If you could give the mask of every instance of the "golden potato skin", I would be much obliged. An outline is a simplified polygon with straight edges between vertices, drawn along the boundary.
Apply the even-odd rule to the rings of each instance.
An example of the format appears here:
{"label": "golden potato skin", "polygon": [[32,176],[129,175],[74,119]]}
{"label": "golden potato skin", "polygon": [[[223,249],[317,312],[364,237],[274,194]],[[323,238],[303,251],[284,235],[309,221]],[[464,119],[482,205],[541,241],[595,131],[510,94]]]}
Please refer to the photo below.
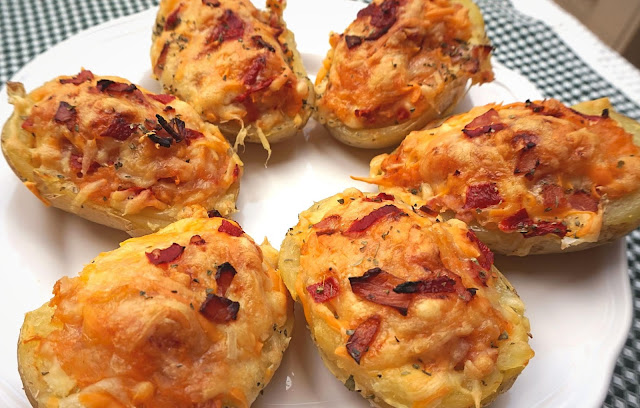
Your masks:
{"label": "golden potato skin", "polygon": [[[169,95],[155,95],[121,78],[95,76],[89,71],[84,70],[74,77],[62,76],[48,82],[27,95],[21,83],[8,83],[9,99],[16,109],[2,130],[2,152],[13,171],[34,194],[44,202],[95,222],[126,231],[133,236],[152,232],[182,217],[198,215],[206,215],[207,211],[216,210],[224,216],[234,212],[242,169],[242,162],[216,127],[203,121],[189,105]],[[173,137],[158,123],[163,118],[178,136]],[[181,132],[175,130],[180,121],[185,126]]]}
{"label": "golden potato skin", "polygon": [[[495,251],[507,255],[523,255],[575,251],[611,242],[638,227],[640,221],[640,124],[615,112],[607,99],[584,102],[571,109],[552,99],[543,101],[476,107],[467,113],[449,117],[440,126],[411,133],[394,152],[376,157],[372,160],[370,177],[359,179],[378,184],[381,191],[400,196],[406,201],[440,214],[445,219],[456,217],[468,223],[482,241]],[[488,201],[481,205],[468,197],[488,195]]]}
{"label": "golden potato skin", "polygon": [[[28,397],[34,407],[45,408],[62,406],[85,407],[123,406],[176,407],[248,407],[271,379],[289,343],[293,324],[292,302],[275,268],[274,249],[266,245],[264,253],[234,222],[221,218],[181,220],[151,235],[127,240],[116,250],[100,254],[75,278],[64,277],[55,284],[53,298],[40,308],[27,314],[20,335],[18,346],[19,371]],[[238,303],[235,319],[223,310],[224,320],[212,319],[203,310],[209,296],[215,295]],[[153,264],[149,254],[175,245],[185,247],[179,255],[163,253],[160,264]],[[227,268],[229,263],[235,272],[229,284],[219,278],[219,270]]]}
{"label": "golden potato skin", "polygon": [[218,0],[190,1],[162,0],[158,12],[151,51],[151,60],[155,77],[160,80],[167,92],[174,94],[193,105],[204,119],[217,125],[228,138],[236,139],[236,146],[246,141],[260,143],[269,151],[269,143],[279,142],[292,136],[306,124],[314,104],[315,95],[296,47],[294,36],[287,28],[282,16],[286,2],[281,0],[267,0],[267,11],[258,11],[249,0]]}
{"label": "golden potato skin", "polygon": [[428,122],[446,115],[466,92],[468,80],[475,84],[494,80],[490,60],[490,46],[484,30],[483,18],[477,6],[471,0],[377,0],[359,12],[356,20],[341,34],[332,33],[330,40],[331,48],[316,78],[317,110],[314,117],[326,126],[331,134],[345,144],[363,148],[379,148],[396,145],[411,131],[424,127]]}
{"label": "golden potato skin", "polygon": [[[301,303],[313,338],[327,367],[341,381],[379,407],[478,407],[492,401],[497,394],[508,389],[534,354],[528,344],[529,321],[524,315],[524,305],[511,286],[495,267],[491,266],[492,258],[490,251],[481,248],[460,220],[438,222],[414,212],[410,206],[391,196],[364,194],[355,189],[348,190],[321,201],[299,215],[299,223],[287,233],[280,252],[279,269],[293,298]],[[384,298],[398,282],[432,281],[437,286],[436,281],[443,276],[455,281],[455,290],[446,293],[401,294],[406,309],[385,304]],[[366,348],[359,349],[360,353],[350,351],[358,331],[377,316],[379,320],[377,332]],[[397,281],[391,286],[370,282],[375,288],[368,292],[354,286],[354,282],[373,272]]]}

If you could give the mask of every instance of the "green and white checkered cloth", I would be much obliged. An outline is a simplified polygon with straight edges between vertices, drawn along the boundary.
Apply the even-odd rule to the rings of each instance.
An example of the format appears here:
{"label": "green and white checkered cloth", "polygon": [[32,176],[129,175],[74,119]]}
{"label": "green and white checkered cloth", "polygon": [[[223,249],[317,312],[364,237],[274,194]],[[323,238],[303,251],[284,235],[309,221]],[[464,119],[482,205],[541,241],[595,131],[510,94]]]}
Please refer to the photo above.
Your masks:
{"label": "green and white checkered cloth", "polygon": [[[518,12],[508,0],[476,0],[484,15],[487,31],[495,48],[495,58],[508,67],[521,73],[537,86],[546,97],[556,98],[568,104],[608,96],[618,112],[640,121],[640,108],[580,59],[545,23]],[[75,33],[105,21],[139,12],[157,4],[156,0],[0,0],[0,84],[4,82],[35,56]],[[636,300],[632,328],[625,346],[617,362],[604,407],[640,407],[639,379],[640,371],[640,304]],[[630,277],[635,299],[640,299],[640,229],[627,236],[627,252]]]}

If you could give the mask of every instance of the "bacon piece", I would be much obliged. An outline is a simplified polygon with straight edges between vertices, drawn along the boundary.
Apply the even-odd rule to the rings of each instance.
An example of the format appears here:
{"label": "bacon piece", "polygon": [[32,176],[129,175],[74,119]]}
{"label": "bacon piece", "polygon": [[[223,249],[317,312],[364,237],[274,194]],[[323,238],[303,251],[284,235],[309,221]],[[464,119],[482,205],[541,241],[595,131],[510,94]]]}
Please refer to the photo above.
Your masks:
{"label": "bacon piece", "polygon": [[345,41],[348,49],[351,49],[361,44],[363,40],[362,41],[362,37],[353,35],[346,35],[345,37]]}
{"label": "bacon piece", "polygon": [[500,221],[499,225],[499,229],[503,231],[508,232],[526,229],[530,225],[532,221],[529,217],[528,213],[524,207],[515,213],[508,217]]}
{"label": "bacon piece", "polygon": [[166,263],[171,262],[178,258],[184,251],[185,247],[180,245],[174,242],[172,245],[164,249],[154,249],[153,251],[145,253],[148,259],[152,264],[157,265]]}
{"label": "bacon piece", "polygon": [[534,148],[524,149],[520,151],[514,171],[514,174],[524,174],[527,179],[531,180],[535,173],[535,169],[539,166],[540,162],[537,154]]}
{"label": "bacon piece", "polygon": [[393,288],[393,292],[401,294],[411,294],[415,293],[422,294],[434,294],[451,293],[455,292],[456,281],[447,276],[442,276],[430,280],[410,281],[402,283]]}
{"label": "bacon piece", "polygon": [[347,342],[346,347],[348,352],[358,365],[359,364],[364,354],[368,351],[378,332],[381,321],[380,315],[373,315],[366,320],[359,324]]}
{"label": "bacon piece", "polygon": [[77,112],[75,107],[66,102],[62,101],[59,105],[58,109],[54,117],[55,122],[63,124],[72,132],[77,122]]}
{"label": "bacon piece", "polygon": [[164,29],[166,31],[173,30],[181,21],[179,15],[182,7],[181,3],[166,19]]}
{"label": "bacon piece", "polygon": [[164,94],[147,94],[148,97],[162,103],[166,105],[176,99],[176,97],[172,95]]}
{"label": "bacon piece", "polygon": [[436,211],[429,206],[425,204],[418,209],[429,216],[435,217],[439,215],[439,212]]}
{"label": "bacon piece", "polygon": [[313,225],[314,230],[316,230],[316,236],[326,235],[330,235],[336,232],[340,226],[341,219],[340,215],[335,214],[324,218],[324,219],[319,222]]}
{"label": "bacon piece", "polygon": [[374,268],[368,270],[365,274],[359,277],[349,277],[351,288],[354,294],[365,299],[378,304],[395,308],[401,315],[406,316],[411,300],[411,296],[403,293],[394,292],[394,288],[402,284],[403,280],[378,268]]}
{"label": "bacon piece", "polygon": [[322,303],[334,298],[339,294],[340,290],[338,281],[333,277],[329,277],[321,282],[310,285],[306,288],[309,293],[316,303]]}
{"label": "bacon piece", "polygon": [[189,244],[196,245],[198,246],[206,244],[206,241],[199,235],[195,235],[191,237]]}
{"label": "bacon piece", "polygon": [[467,186],[464,209],[478,208],[480,209],[499,204],[502,200],[497,187],[495,183],[485,182]]}
{"label": "bacon piece", "polygon": [[244,232],[240,227],[230,222],[223,218],[221,226],[218,229],[219,232],[223,232],[229,235],[236,237],[240,237]]}
{"label": "bacon piece", "polygon": [[266,57],[263,55],[259,55],[251,61],[249,69],[245,71],[242,77],[243,84],[245,85],[246,90],[235,98],[233,102],[244,102],[247,97],[251,94],[262,90],[268,87],[273,82],[273,78],[264,79],[258,82],[258,78],[260,74],[266,66]]}
{"label": "bacon piece", "polygon": [[566,235],[568,230],[566,226],[560,222],[538,221],[534,221],[530,218],[526,209],[523,208],[512,215],[502,220],[498,225],[500,230],[507,232],[517,231],[522,233],[525,238],[539,236],[552,233],[557,235],[562,238]]}
{"label": "bacon piece", "polygon": [[394,201],[395,199],[394,195],[387,194],[383,192],[372,198],[367,197],[363,199],[363,201],[370,202],[382,202],[383,200]]}
{"label": "bacon piece", "polygon": [[62,79],[61,78],[59,82],[62,84],[66,84],[70,83],[75,85],[79,85],[84,82],[93,80],[94,76],[92,72],[88,70],[83,69],[79,74],[71,78]]}
{"label": "bacon piece", "polygon": [[200,132],[193,129],[185,128],[182,134],[185,140],[188,143],[193,140],[199,139],[204,137],[204,134]]}
{"label": "bacon piece", "polygon": [[233,173],[234,178],[237,178],[239,176],[239,172],[240,172],[238,164],[236,164],[234,168]]}
{"label": "bacon piece", "polygon": [[210,292],[200,307],[199,312],[210,321],[214,323],[225,323],[237,319],[237,314],[239,310],[239,303],[226,298],[218,296]]}
{"label": "bacon piece", "polygon": [[358,12],[357,18],[363,18],[370,16],[371,18],[369,24],[378,29],[370,33],[365,39],[367,41],[372,41],[377,39],[386,34],[396,21],[397,20],[396,15],[399,4],[397,0],[384,0],[380,5],[373,3]]}
{"label": "bacon piece", "polygon": [[563,189],[559,186],[555,184],[548,184],[544,185],[541,192],[545,209],[551,209],[560,207],[566,205],[566,200],[565,195]]}
{"label": "bacon piece", "polygon": [[114,118],[106,130],[102,132],[100,136],[112,138],[119,141],[125,141],[132,135],[136,132],[137,126],[133,126],[130,122],[126,120],[124,116],[120,114],[116,114]]}
{"label": "bacon piece", "polygon": [[352,223],[346,232],[348,234],[356,234],[364,231],[376,222],[381,219],[389,215],[394,215],[402,213],[400,209],[393,205],[389,204],[382,207],[378,208],[362,218],[357,220]]}
{"label": "bacon piece", "polygon": [[253,44],[259,49],[265,48],[266,49],[270,52],[275,53],[275,49],[271,44],[267,42],[259,35],[255,35],[251,37]]}
{"label": "bacon piece", "polygon": [[102,79],[97,82],[97,87],[100,92],[119,93],[130,93],[138,89],[134,84],[121,83],[106,79]]}
{"label": "bacon piece", "polygon": [[568,108],[575,114],[576,114],[581,117],[590,121],[598,121],[609,118],[609,113],[608,109],[604,109],[602,113],[602,115],[588,115],[575,110],[571,108]]}
{"label": "bacon piece", "polygon": [[164,69],[170,46],[170,42],[166,41],[161,51],[154,67],[154,73],[156,77],[160,77]]}
{"label": "bacon piece", "polygon": [[523,149],[527,150],[532,148],[536,146],[539,142],[539,136],[534,133],[526,131],[521,131],[516,134],[512,139],[512,144],[515,150],[521,150]]}
{"label": "bacon piece", "polygon": [[467,231],[467,236],[472,243],[476,244],[481,254],[477,259],[479,264],[484,270],[489,271],[494,261],[494,255],[492,251],[480,240],[478,238],[474,232],[470,230]]}
{"label": "bacon piece", "polygon": [[586,192],[582,191],[578,191],[569,196],[568,197],[568,201],[571,207],[579,211],[583,211],[598,212],[598,200],[593,197]]}
{"label": "bacon piece", "polygon": [[474,119],[462,129],[462,132],[466,134],[469,138],[474,138],[488,133],[492,133],[503,129],[507,126],[500,122],[500,118],[498,112],[493,108]]}
{"label": "bacon piece", "polygon": [[243,37],[244,31],[244,22],[234,14],[232,10],[227,9],[219,19],[219,23],[211,31],[207,38],[207,43],[221,43],[225,41],[238,39]]}
{"label": "bacon piece", "polygon": [[[73,171],[77,172],[76,174],[80,179],[83,175],[82,172],[82,168],[83,156],[78,154],[72,153],[69,160],[69,165]],[[101,167],[98,162],[94,161],[89,167],[87,174],[91,174]]]}
{"label": "bacon piece", "polygon": [[212,210],[207,211],[207,214],[208,218],[212,218],[217,217],[223,218],[222,217],[221,213],[217,210],[214,209]]}
{"label": "bacon piece", "polygon": [[237,272],[233,266],[229,262],[225,262],[217,267],[215,278],[217,285],[217,293],[221,296],[225,296],[227,291],[231,284],[233,279]]}

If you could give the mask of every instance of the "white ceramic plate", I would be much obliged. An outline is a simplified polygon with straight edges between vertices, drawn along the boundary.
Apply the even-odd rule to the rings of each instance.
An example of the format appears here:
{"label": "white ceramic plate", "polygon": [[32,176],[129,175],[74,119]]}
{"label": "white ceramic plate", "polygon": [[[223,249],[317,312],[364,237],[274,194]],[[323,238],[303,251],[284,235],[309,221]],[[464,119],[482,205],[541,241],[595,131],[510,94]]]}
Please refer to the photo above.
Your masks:
{"label": "white ceramic plate", "polygon": [[[604,399],[616,358],[626,338],[631,320],[631,300],[623,240],[612,245],[582,253],[550,256],[536,256],[523,259],[498,257],[496,263],[515,286],[527,305],[533,336],[531,344],[537,354],[512,388],[493,404],[493,408],[570,407],[599,407]],[[0,280],[0,407],[28,407],[17,371],[15,348],[24,313],[38,307],[49,299],[54,282],[64,275],[75,275],[100,252],[113,249],[127,237],[124,233],[91,223],[53,208],[46,208],[19,183],[4,161],[0,160],[0,255],[4,265]],[[349,175],[367,175],[369,159],[382,151],[360,150],[342,145],[331,138],[321,126],[311,121],[296,140],[275,146],[267,168],[263,167],[267,153],[253,144],[240,154],[246,165],[235,219],[259,242],[266,235],[275,246],[279,245],[287,229],[297,223],[297,214],[316,201],[351,186],[373,192],[372,186],[350,180]],[[99,75],[120,75],[155,92],[161,89],[151,78],[149,56],[151,29],[156,14],[153,9],[90,29],[50,49],[26,65],[12,80],[23,82],[29,91],[60,74],[75,74],[83,66]],[[367,407],[369,403],[355,393],[351,393],[324,368],[309,337],[302,315],[298,309],[295,335],[281,367],[254,407]],[[290,0],[285,15],[310,73],[316,72],[328,47],[328,30],[341,31],[352,20],[362,3],[339,0],[308,1]],[[458,107],[458,111],[493,101],[513,102],[542,96],[526,79],[496,63],[496,79],[494,83],[472,89]],[[12,110],[4,90],[0,96],[0,123],[7,119]]]}

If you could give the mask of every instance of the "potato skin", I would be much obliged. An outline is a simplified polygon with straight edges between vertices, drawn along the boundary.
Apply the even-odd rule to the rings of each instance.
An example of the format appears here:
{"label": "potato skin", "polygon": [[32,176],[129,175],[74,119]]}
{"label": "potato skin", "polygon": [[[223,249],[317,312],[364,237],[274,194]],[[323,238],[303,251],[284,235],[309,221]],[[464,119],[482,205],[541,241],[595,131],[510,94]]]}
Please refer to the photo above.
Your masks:
{"label": "potato skin", "polygon": [[[574,177],[573,183],[577,186],[584,185],[584,189],[594,188],[601,193],[597,217],[601,219],[601,226],[597,221],[591,233],[568,240],[568,235],[563,239],[552,233],[537,236],[527,237],[520,233],[507,232],[500,229],[497,224],[507,217],[497,218],[491,222],[480,222],[478,218],[472,217],[465,220],[480,239],[496,252],[507,255],[525,256],[526,255],[578,251],[611,242],[625,235],[640,225],[640,191],[632,180],[640,178],[640,169],[633,153],[640,145],[640,124],[615,112],[607,98],[584,102],[572,108],[584,115],[591,115],[591,119],[585,119],[584,123],[593,122],[590,126],[601,126],[596,119],[606,110],[609,117],[631,136],[617,136],[624,141],[619,149],[624,153],[620,158],[609,157],[610,166],[626,175],[615,175],[610,183],[618,183],[617,187],[608,187],[603,184],[593,186],[581,179],[576,179],[577,174],[567,174],[565,178]],[[476,115],[471,113],[453,116],[440,126],[427,131],[437,135],[433,140],[425,138],[426,131],[416,132],[390,155],[379,155],[371,161],[371,176],[368,180],[379,185],[381,190],[397,195],[418,207],[431,203],[437,192],[424,180],[422,185],[411,182],[402,186],[387,180],[385,166],[394,158],[415,156],[420,148],[446,142],[456,136],[449,130],[461,128]],[[562,122],[565,108],[558,102],[547,101],[544,110],[556,109],[558,113],[549,112],[553,124],[546,130],[541,130],[525,124],[515,125],[521,134],[529,132],[539,133],[541,138],[536,143],[540,144],[555,131],[560,135],[574,131],[561,127],[567,125]],[[480,165],[481,170],[474,170],[477,174],[492,174],[492,172],[503,175],[492,180],[513,180],[522,179],[522,175],[516,173],[512,176],[501,168],[494,168],[493,163],[488,162]],[[587,142],[578,149],[569,151],[581,151],[587,149],[604,149],[604,138],[598,142]],[[462,216],[444,207],[438,210],[443,220]],[[566,161],[572,159],[562,152],[568,148],[563,147],[563,142],[556,141],[558,152],[557,160]],[[546,180],[532,177],[530,182],[534,187],[540,183],[553,183],[553,169]],[[568,222],[563,213],[557,213],[556,222],[563,222],[570,231],[574,222]],[[601,131],[596,129],[591,137],[612,138]],[[430,160],[427,155],[421,152],[423,163],[419,165],[426,169]],[[420,179],[419,174],[428,174],[422,170],[416,170],[411,177],[416,180]],[[399,173],[408,174],[411,165],[406,162]],[[575,143],[576,138],[572,136],[566,138],[565,144]],[[550,159],[544,159],[539,166],[543,171],[547,171],[544,166]],[[481,175],[473,178],[473,184],[484,180]],[[462,137],[460,143],[470,143],[468,138]],[[478,112],[485,111],[490,107],[476,108]],[[538,110],[538,102],[533,102],[531,106]],[[495,105],[499,112],[503,112],[502,107]],[[604,170],[593,171],[597,174],[603,174]],[[514,108],[518,109],[522,104],[513,104]],[[508,146],[499,146],[496,151]],[[624,182],[627,187],[619,187]],[[608,194],[605,188],[612,190]],[[585,175],[584,180],[591,180]]]}
{"label": "potato skin", "polygon": [[258,11],[249,0],[181,3],[170,0],[163,0],[160,5],[153,34],[151,53],[154,76],[160,80],[166,91],[176,95],[193,105],[205,120],[216,124],[227,137],[241,144],[245,141],[262,144],[269,151],[269,144],[283,141],[291,137],[304,127],[310,117],[315,98],[312,84],[308,78],[292,32],[288,30],[282,17],[285,1],[268,0],[266,11]]}
{"label": "potato skin", "polygon": [[[61,406],[86,407],[105,406],[116,399],[123,405],[165,407],[217,404],[237,408],[248,407],[272,378],[289,343],[293,326],[292,302],[274,266],[275,250],[266,243],[260,248],[245,233],[238,236],[219,231],[226,222],[239,229],[235,223],[217,217],[209,219],[191,219],[179,221],[154,234],[124,241],[120,248],[100,255],[75,278],[63,278],[55,284],[53,300],[26,315],[18,343],[18,367],[27,395],[33,407],[46,408]],[[210,292],[240,303],[236,318],[225,322],[212,321],[199,311]],[[152,264],[146,254],[154,250],[167,248],[174,243],[185,247],[184,251],[169,263]],[[223,294],[217,278],[216,266],[229,262],[236,272]]]}
{"label": "potato skin", "polygon": [[[184,216],[206,216],[207,211],[216,210],[226,216],[234,211],[243,164],[214,125],[204,123],[188,104],[167,95],[153,95],[139,86],[132,92],[98,91],[98,82],[135,86],[119,77],[98,77],[84,70],[77,77],[58,77],[27,95],[21,83],[9,83],[7,89],[15,110],[2,129],[2,151],[9,165],[26,187],[45,203],[90,220],[137,236],[152,232]],[[149,133],[163,133],[149,128],[151,122],[158,126],[156,114],[170,121],[172,116],[182,118],[192,139],[171,144],[169,148],[161,147],[148,138]],[[91,184],[100,186],[83,197],[83,187]],[[84,168],[84,156],[93,156],[92,163]],[[85,80],[76,84],[68,82],[85,74]],[[113,126],[119,121],[130,126]],[[172,178],[177,184],[171,185]]]}
{"label": "potato skin", "polygon": [[[451,7],[411,0],[397,2],[397,10],[390,5],[392,0],[372,2],[383,10],[390,7],[397,19],[380,38],[371,41],[365,38],[371,27],[366,21],[373,4],[360,12],[357,20],[341,35],[333,34],[330,41],[332,46],[316,79],[317,109],[314,117],[323,124],[332,135],[343,143],[360,148],[381,148],[396,145],[411,131],[423,128],[427,123],[447,115],[465,94],[469,78],[474,83],[482,83],[494,80],[489,55],[491,48],[485,35],[483,18],[477,6],[471,0],[453,0],[449,6],[462,8],[455,15],[441,19],[442,10],[452,10]],[[449,41],[436,28],[432,34],[430,28],[445,25],[448,30],[456,32],[455,39],[450,45],[454,51],[440,51],[441,44]],[[407,87],[424,88],[417,94],[407,91]],[[346,42],[346,38],[357,38],[360,42],[355,45]],[[414,44],[413,37],[420,37],[422,42]],[[434,66],[442,67],[443,71],[432,71]],[[430,45],[429,41],[438,42],[437,47]],[[465,44],[456,46],[461,39],[465,40]]]}
{"label": "potato skin", "polygon": [[[293,298],[302,304],[312,337],[326,366],[345,385],[380,407],[407,407],[421,404],[436,407],[475,407],[487,404],[509,388],[534,354],[528,344],[529,321],[524,316],[524,306],[511,286],[495,267],[488,267],[486,286],[474,278],[475,260],[487,267],[487,254],[469,240],[466,226],[457,220],[437,224],[434,218],[421,217],[399,199],[362,193],[354,188],[320,201],[299,215],[299,223],[287,233],[280,252],[279,269]],[[463,290],[456,295],[415,295],[403,316],[400,310],[373,298],[384,295],[384,291],[357,294],[351,279],[363,277],[370,272],[377,267],[403,281],[417,281],[437,270],[441,276],[459,276],[462,286],[478,288],[470,299]],[[367,317],[377,315],[381,322],[374,338],[356,361],[347,347]],[[353,235],[354,225],[389,204],[400,210],[377,220],[364,231]],[[484,361],[486,365],[472,359],[460,362],[455,351],[462,342],[480,355],[497,353]],[[466,328],[463,341],[459,338],[461,326]],[[328,292],[334,296],[322,301],[321,296]],[[333,278],[339,285],[325,286]],[[503,334],[502,326],[510,328]],[[466,367],[457,371],[457,365]],[[437,267],[442,260],[446,265]]]}

